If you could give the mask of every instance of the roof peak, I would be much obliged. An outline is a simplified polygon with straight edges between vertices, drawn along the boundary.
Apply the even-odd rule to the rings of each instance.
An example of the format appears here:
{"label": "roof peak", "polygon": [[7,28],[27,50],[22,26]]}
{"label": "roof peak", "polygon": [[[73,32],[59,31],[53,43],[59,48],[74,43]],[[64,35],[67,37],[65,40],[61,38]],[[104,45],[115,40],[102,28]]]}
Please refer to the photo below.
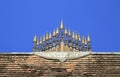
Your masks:
{"label": "roof peak", "polygon": [[60,30],[59,28],[55,29],[52,33],[50,32],[51,34],[48,33],[44,35],[43,39],[42,39],[38,41],[38,39],[35,34],[34,41],[34,48],[33,46],[34,50],[32,51],[37,51],[35,50],[40,51],[91,51],[90,37],[88,34],[88,38],[84,37],[84,35],[81,39],[79,33],[72,31],[68,30],[70,29],[65,29],[64,26],[62,19],[61,21],[60,26]]}
{"label": "roof peak", "polygon": [[62,20],[61,19],[60,28],[60,29],[64,29],[64,24]]}

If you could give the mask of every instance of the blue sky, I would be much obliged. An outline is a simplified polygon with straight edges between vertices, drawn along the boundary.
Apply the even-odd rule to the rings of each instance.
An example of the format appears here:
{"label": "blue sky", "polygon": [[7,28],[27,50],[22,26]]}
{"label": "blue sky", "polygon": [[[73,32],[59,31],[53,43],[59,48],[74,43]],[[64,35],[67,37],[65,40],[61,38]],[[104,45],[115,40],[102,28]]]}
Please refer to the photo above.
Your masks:
{"label": "blue sky", "polygon": [[32,51],[33,43],[32,41],[35,34],[39,37],[47,32],[52,32],[55,28],[59,27],[61,19],[65,22],[64,23],[65,27],[78,32],[82,35],[88,36],[86,35],[90,34],[92,42],[92,50],[97,52],[97,51],[101,52],[106,51],[120,51],[120,4],[120,0],[0,0],[0,52],[11,52],[15,51],[16,52],[22,52],[27,51],[31,52]]}

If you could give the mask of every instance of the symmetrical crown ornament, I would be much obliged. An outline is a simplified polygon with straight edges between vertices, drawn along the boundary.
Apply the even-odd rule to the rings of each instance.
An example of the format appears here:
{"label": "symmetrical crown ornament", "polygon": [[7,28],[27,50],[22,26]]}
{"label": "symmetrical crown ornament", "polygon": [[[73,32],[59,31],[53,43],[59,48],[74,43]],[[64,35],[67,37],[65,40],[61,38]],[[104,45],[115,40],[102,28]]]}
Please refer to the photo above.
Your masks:
{"label": "symmetrical crown ornament", "polygon": [[91,46],[90,42],[91,42],[89,34],[87,38],[86,38],[83,36],[82,35],[82,39],[79,34],[74,32],[75,31],[71,32],[70,29],[65,29],[63,22],[64,21],[61,21],[60,28],[55,29],[52,33],[47,33],[42,37],[40,37],[40,40],[38,40],[36,35],[35,35],[33,40],[34,44],[33,51],[35,52],[32,52],[36,55],[49,59],[57,59],[61,62],[63,62],[69,59],[73,59],[85,56],[86,55],[91,54]]}
{"label": "symmetrical crown ornament", "polygon": [[74,32],[75,31],[71,32],[69,28],[69,30],[67,29],[65,29],[63,22],[64,21],[61,21],[60,28],[55,29],[53,32],[54,33],[46,33],[42,38],[41,36],[39,42],[36,35],[35,35],[33,40],[34,44],[33,51],[91,51],[91,46],[90,42],[91,42],[89,34],[87,38],[87,40],[83,35],[82,40],[79,34]]}

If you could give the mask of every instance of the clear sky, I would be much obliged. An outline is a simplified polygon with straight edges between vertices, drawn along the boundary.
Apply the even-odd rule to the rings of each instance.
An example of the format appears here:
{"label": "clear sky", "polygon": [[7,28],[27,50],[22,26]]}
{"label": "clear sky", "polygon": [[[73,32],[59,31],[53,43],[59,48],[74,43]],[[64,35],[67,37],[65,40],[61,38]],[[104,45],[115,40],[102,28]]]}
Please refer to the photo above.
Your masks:
{"label": "clear sky", "polygon": [[35,34],[39,37],[39,36],[43,35],[47,32],[52,32],[55,28],[59,27],[61,19],[65,22],[64,23],[65,27],[80,33],[82,37],[82,35],[88,36],[86,35],[90,34],[92,42],[92,50],[97,52],[98,51],[120,51],[120,0],[0,0],[0,52],[17,52],[32,51],[33,43],[32,41]]}

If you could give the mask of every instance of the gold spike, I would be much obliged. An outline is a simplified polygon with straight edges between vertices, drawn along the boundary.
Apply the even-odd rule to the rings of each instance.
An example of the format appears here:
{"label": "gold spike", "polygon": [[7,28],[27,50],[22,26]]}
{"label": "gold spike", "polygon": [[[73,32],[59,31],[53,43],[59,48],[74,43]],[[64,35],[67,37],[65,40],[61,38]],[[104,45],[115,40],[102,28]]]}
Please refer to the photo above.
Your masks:
{"label": "gold spike", "polygon": [[88,34],[87,42],[88,42],[92,41],[90,40],[90,36]]}
{"label": "gold spike", "polygon": [[61,19],[60,29],[64,29],[64,25],[62,20]]}
{"label": "gold spike", "polygon": [[35,43],[37,43],[37,36],[35,34],[33,41]]}
{"label": "gold spike", "polygon": [[85,42],[84,35],[82,38],[82,44],[86,43]]}
{"label": "gold spike", "polygon": [[39,41],[37,39],[37,45],[39,45]]}
{"label": "gold spike", "polygon": [[45,40],[48,40],[49,38],[48,32],[47,34],[46,32]]}
{"label": "gold spike", "polygon": [[43,42],[45,42],[45,35],[43,38]]}
{"label": "gold spike", "polygon": [[58,34],[59,32],[58,28],[57,27],[55,34]]}
{"label": "gold spike", "polygon": [[68,34],[67,29],[65,29],[65,34]]}
{"label": "gold spike", "polygon": [[75,39],[78,40],[78,34],[76,33],[75,35]]}
{"label": "gold spike", "polygon": [[40,44],[42,44],[42,40],[43,41],[41,36],[40,39]]}
{"label": "gold spike", "polygon": [[49,37],[50,40],[52,38],[52,34],[50,32]]}
{"label": "gold spike", "polygon": [[57,35],[56,34],[55,31],[54,29],[53,36]]}
{"label": "gold spike", "polygon": [[87,45],[87,41],[85,37],[85,45]]}
{"label": "gold spike", "polygon": [[78,35],[78,41],[81,41],[80,35]]}
{"label": "gold spike", "polygon": [[74,40],[75,36],[74,31],[72,34],[72,37]]}
{"label": "gold spike", "polygon": [[71,33],[69,28],[68,33],[68,35],[71,36]]}

